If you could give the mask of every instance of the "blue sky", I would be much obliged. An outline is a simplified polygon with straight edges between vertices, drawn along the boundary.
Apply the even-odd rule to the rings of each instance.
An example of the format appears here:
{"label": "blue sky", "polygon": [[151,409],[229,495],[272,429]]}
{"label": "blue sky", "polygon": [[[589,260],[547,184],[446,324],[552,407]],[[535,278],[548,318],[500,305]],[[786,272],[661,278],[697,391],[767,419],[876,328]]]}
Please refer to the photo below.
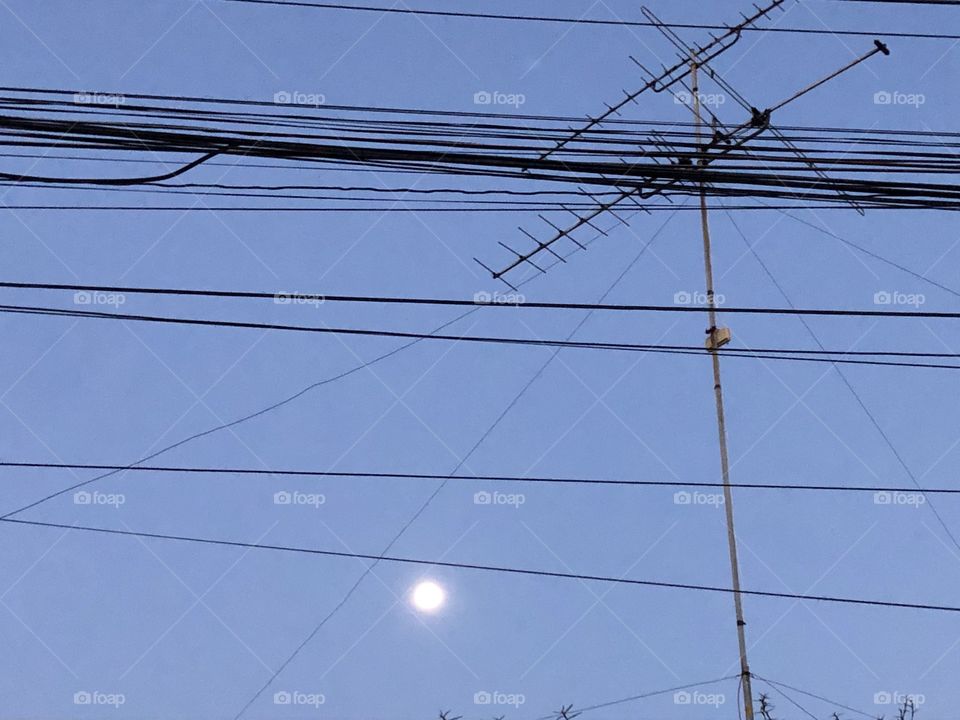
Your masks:
{"label": "blue sky", "polygon": [[[328,103],[473,110],[477,91],[523,94],[525,114],[587,115],[643,82],[628,55],[657,64],[670,48],[653,30],[399,17],[170,0],[3,1],[0,50],[5,85],[269,100],[278,92],[321,93]],[[384,563],[378,567],[244,715],[251,718],[431,718],[442,708],[474,717],[538,718],[567,703],[583,706],[736,674],[736,640],[730,596],[440,569],[431,571]],[[11,718],[233,718],[344,595],[364,570],[363,562],[6,525],[0,528],[0,715]],[[563,351],[541,372],[551,350],[424,342],[247,423],[180,446],[156,461],[166,464],[381,471],[492,473],[709,481],[719,475],[708,359]],[[4,459],[76,463],[128,463],[178,440],[250,413],[394,349],[395,341],[3,316],[0,361],[0,454]],[[0,251],[7,280],[467,297],[494,287],[470,258],[503,262],[497,241],[518,241],[521,215],[35,212],[0,212]],[[926,487],[954,486],[960,435],[954,376],[945,371],[851,367],[842,371],[879,428],[830,366],[729,359],[723,366],[734,481],[909,485],[906,467]],[[449,483],[393,548],[404,556],[722,586],[730,584],[722,511],[711,504],[677,505],[672,490]],[[22,514],[25,519],[378,554],[437,487],[437,482],[169,476],[127,472],[87,488],[123,497],[120,507],[78,505],[69,493]],[[928,505],[877,505],[871,495],[743,491],[736,494],[743,585],[751,589],[953,604],[960,584],[960,555]],[[869,309],[877,292],[923,294],[924,309],[954,310],[956,296],[850,248],[848,240],[956,289],[960,239],[947,214],[927,212],[723,212],[712,212],[718,290],[731,305],[787,304],[747,246],[751,244],[794,305]],[[923,696],[922,718],[947,718],[955,705],[960,626],[951,615],[746,598],[752,671],[876,715],[893,711],[881,701],[896,692]],[[905,41],[773,117],[783,125],[950,130],[960,106],[953,87],[960,58],[949,42]],[[662,304],[703,288],[701,245],[695,213],[642,215],[522,290],[528,299],[596,302],[629,266],[608,301]],[[750,34],[715,65],[756,106],[770,106],[871,48],[869,39]],[[251,303],[130,297],[123,311],[430,330],[456,316],[456,309],[280,306]],[[813,318],[810,325],[826,347],[960,352],[960,335],[952,322]],[[953,8],[900,8],[821,0],[792,4],[777,22],[794,26],[936,31],[955,22]],[[699,344],[702,317],[595,315],[574,338]],[[583,312],[478,311],[453,326],[459,332],[565,338],[584,318]],[[716,701],[681,706],[671,693],[587,714],[591,717],[736,718],[736,680],[698,688]],[[458,2],[455,8],[641,19],[635,2]],[[744,345],[816,347],[795,317],[735,317],[733,336]],[[5,513],[90,476],[67,471],[4,471]],[[748,4],[649,1],[667,21],[732,21]],[[411,587],[427,575],[446,586],[449,601],[439,614],[419,615],[406,600]],[[654,95],[629,111],[637,119],[685,120],[684,107]],[[241,168],[204,168],[191,177],[247,183],[278,175]],[[476,491],[523,492],[520,507],[477,505]],[[51,191],[3,188],[5,205],[50,202]],[[323,494],[320,507],[274,505],[279,490]],[[875,105],[880,91],[923,94],[920,107]],[[939,497],[935,506],[951,531],[960,535],[960,506]],[[785,718],[804,716],[788,700],[757,680]],[[5,292],[10,302],[70,302],[70,297]],[[478,692],[512,696],[518,707],[477,705]],[[465,456],[534,376],[536,380],[474,452]],[[837,708],[792,692],[818,718]],[[121,195],[78,191],[74,199],[109,204]],[[334,175],[310,170],[297,177],[327,184]],[[730,101],[718,111],[732,123],[743,118]],[[275,693],[291,693],[300,704],[276,704]],[[46,167],[75,174],[78,166],[50,162]],[[76,704],[77,692],[99,701]]]}

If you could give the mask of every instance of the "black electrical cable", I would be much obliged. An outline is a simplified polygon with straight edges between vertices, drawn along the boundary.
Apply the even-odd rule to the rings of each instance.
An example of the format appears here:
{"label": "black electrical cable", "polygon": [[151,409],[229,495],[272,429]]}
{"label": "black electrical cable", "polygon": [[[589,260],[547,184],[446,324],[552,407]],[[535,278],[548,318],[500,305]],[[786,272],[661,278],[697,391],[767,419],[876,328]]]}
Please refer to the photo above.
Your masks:
{"label": "black electrical cable", "polygon": [[[226,2],[321,9],[441,17],[451,18],[553,23],[589,26],[604,26],[685,29],[724,31],[730,29],[724,25],[712,24],[641,21],[547,16],[515,15],[497,13],[427,10],[423,9],[376,6],[351,5],[300,0],[222,0]],[[933,33],[885,32],[821,29],[813,28],[765,27],[745,26],[744,31],[780,33],[866,37],[887,37],[925,39],[960,40],[960,36]],[[919,3],[942,4],[956,4],[947,0],[900,0]],[[899,0],[857,0],[863,2],[896,2]]]}
{"label": "black electrical cable", "polygon": [[[309,213],[469,213],[481,214],[514,212],[537,213],[558,209],[553,205],[492,207],[450,207],[342,206],[331,207],[317,206],[200,206],[178,205],[150,206],[122,205],[47,205],[0,203],[0,210],[88,212],[93,211],[128,212],[254,212],[269,213],[276,212]],[[838,198],[832,205],[729,205],[730,210],[815,210],[820,211],[833,210],[850,211],[843,198]],[[922,206],[901,206],[897,205],[869,206],[870,210],[935,210],[956,212],[960,209],[960,205],[940,205],[933,204]],[[677,209],[675,205],[660,204],[652,206],[644,205],[644,211],[671,211]],[[685,210],[699,212],[698,208],[690,207]]]}
{"label": "black electrical cable", "polygon": [[[582,122],[584,116],[537,115],[517,113],[500,113],[357,105],[341,105],[323,104],[322,109],[327,112],[338,111],[371,114],[399,114],[417,116],[453,117],[492,120],[502,119],[516,121],[545,121],[561,123]],[[129,99],[170,102],[270,108],[275,111],[284,107],[305,110],[319,110],[313,105],[279,104],[275,102],[201,96],[185,96],[111,92],[99,92],[94,95],[114,95]],[[781,131],[807,131],[821,133],[849,133],[918,137],[960,137],[960,131],[910,130],[906,129],[852,128],[824,126],[778,126]],[[8,92],[72,97],[83,93],[75,89],[66,89],[0,86],[0,92]],[[663,126],[663,121],[610,118],[603,122],[604,126]],[[695,128],[695,123],[688,121],[669,122],[671,128]],[[263,115],[271,126],[276,120],[277,115]],[[581,135],[597,132],[611,132],[608,130],[581,130]],[[569,135],[569,128],[561,127],[556,130]],[[185,109],[168,108],[172,112],[189,112]],[[293,118],[310,118],[302,115],[287,115]],[[364,122],[375,122],[368,118],[363,118]]]}
{"label": "black electrical cable", "polygon": [[[43,125],[63,134],[113,138],[110,142],[126,144],[134,137],[138,146],[158,150],[211,149],[224,153],[276,158],[309,158],[351,163],[406,163],[426,171],[442,170],[463,175],[505,174],[509,176],[632,188],[652,188],[651,192],[660,193],[679,182],[706,183],[713,194],[794,196],[793,190],[841,191],[858,201],[869,202],[877,200],[924,206],[960,203],[960,191],[951,183],[912,183],[832,177],[828,182],[818,177],[772,172],[748,172],[736,169],[719,169],[649,162],[626,164],[531,158],[468,152],[461,150],[424,148],[414,149],[388,146],[335,145],[234,137],[225,148],[223,138],[213,138],[187,133],[173,133],[139,129],[135,131],[120,125],[109,126],[61,121],[43,121]],[[36,125],[40,121],[0,118],[0,124],[22,131]],[[718,150],[712,157],[719,157],[731,148],[724,149],[722,141],[714,141]],[[752,129],[738,144],[759,133]]]}
{"label": "black electrical cable", "polygon": [[[118,123],[93,123],[37,118],[17,118],[9,116],[1,119],[9,134],[47,139],[63,147],[79,147],[66,141],[72,135],[81,135],[86,139],[81,147],[143,151],[150,149],[168,152],[183,152],[200,148],[200,142],[213,149],[224,141],[222,137],[211,135],[212,129],[193,125],[168,127],[153,125]],[[729,148],[722,154],[726,161],[741,163],[765,154],[764,162],[782,165],[803,165],[812,160],[828,164],[829,169],[953,172],[959,167],[954,154],[947,152],[908,153],[901,151],[878,154],[874,151],[856,150],[840,146],[830,152],[837,156],[800,158],[775,146],[764,145],[762,139],[757,138],[749,153],[740,154]],[[292,135],[272,132],[236,133],[230,138],[233,148],[222,148],[223,153],[243,154],[252,139],[262,145],[268,140],[280,157],[289,157],[290,151],[307,150],[322,160],[327,152],[341,152],[335,159],[368,161],[367,155],[377,148],[364,146],[355,148],[342,144],[347,139],[340,133],[333,135],[304,134]],[[679,156],[692,163],[702,157],[694,142],[674,140],[669,149],[658,149],[654,139],[641,143],[601,138],[580,140],[559,153],[572,156],[606,156],[621,158],[633,155],[650,159],[675,159]],[[439,140],[425,140],[407,130],[397,138],[383,135],[350,137],[351,142],[374,143],[384,146],[399,144],[485,152],[471,154],[479,161],[484,161],[487,155],[501,153],[543,153],[538,145],[501,144],[466,142],[463,134],[438,136]],[[545,141],[557,138],[524,132],[516,136],[505,135],[508,139]],[[583,147],[585,143],[604,145],[616,143],[617,147],[608,150]],[[739,170],[761,169],[767,165],[740,165]],[[148,134],[142,143],[130,143],[131,137]],[[810,154],[818,151],[810,148],[796,148]],[[332,147],[324,142],[331,140],[341,143]],[[522,158],[517,162],[530,163],[531,158]],[[546,158],[534,158],[534,165]],[[724,149],[721,142],[713,149]],[[37,131],[48,126],[52,131]],[[367,133],[370,129],[364,128],[357,131]],[[708,152],[706,158],[718,154]],[[292,140],[313,142],[288,142]]]}
{"label": "black electrical cable", "polygon": [[[569,138],[570,130],[566,125],[551,127],[532,125],[527,121],[566,123],[575,122],[583,118],[557,116],[511,115],[403,108],[380,108],[372,106],[322,106],[325,108],[351,112],[429,115],[473,118],[469,123],[380,119],[368,117],[353,119],[329,115],[315,116],[278,113],[238,113],[158,106],[125,105],[123,114],[109,108],[77,106],[75,102],[59,101],[41,101],[47,111],[86,115],[146,117],[182,116],[195,122],[221,122],[259,125],[269,129],[291,126],[285,118],[295,119],[294,127],[331,129],[338,131],[364,132],[376,127],[378,133],[399,133],[463,137],[490,137],[556,140]],[[943,138],[956,138],[960,133],[947,131],[865,128],[843,128],[819,126],[781,126],[778,131],[787,133],[787,139],[818,144],[833,142],[852,143],[874,142],[884,144],[934,148],[955,147],[956,143],[946,143]],[[579,130],[577,145],[587,142],[634,142],[639,139],[645,145],[655,145],[658,138],[696,138],[695,124],[686,121],[669,123],[665,127],[663,121],[612,118],[603,121],[603,126]],[[276,110],[284,106],[270,103],[227,99],[164,96],[176,101],[219,103],[248,103],[271,106]],[[25,99],[5,99],[0,95],[0,104],[7,110],[19,111],[18,105],[27,105],[22,111],[30,111],[36,101]],[[917,143],[891,139],[899,137],[937,137],[938,142]],[[656,128],[656,132],[618,129],[632,126],[648,126]],[[496,119],[523,120],[521,124],[490,123]],[[60,90],[21,90],[61,94],[71,92]],[[772,146],[783,151],[776,143],[768,139]],[[857,137],[839,135],[853,132]],[[206,127],[193,125],[196,130]],[[790,135],[790,131],[804,134]],[[160,127],[186,127],[166,125]]]}
{"label": "black electrical cable", "polygon": [[[378,355],[369,360],[358,363],[347,369],[313,382],[290,394],[272,403],[227,422],[222,422],[212,427],[191,434],[175,442],[170,443],[132,462],[129,467],[133,467],[143,464],[168,452],[227,429],[239,426],[290,404],[313,391],[344,379],[384,361],[422,342],[422,339],[413,339]],[[7,518],[17,515],[63,495],[117,474],[120,470],[111,470],[61,488],[6,513],[2,517]],[[602,237],[604,233],[598,233],[579,246],[565,252],[563,256],[547,266],[548,270],[589,246]],[[481,307],[474,307],[438,325],[430,333],[438,333],[477,312]],[[521,281],[518,285],[522,287],[537,279],[537,275]],[[496,422],[489,428],[488,433],[495,426]]]}
{"label": "black electrical cable", "polygon": [[[711,351],[697,346],[659,345],[645,345],[629,343],[587,342],[478,336],[460,336],[351,328],[337,328],[154,316],[0,305],[0,313],[62,317],[120,320],[196,326],[272,330],[374,337],[380,337],[503,345],[566,348],[673,355],[698,356],[708,355]],[[770,349],[732,348],[721,350],[724,356],[733,358],[758,359],[777,361],[858,365],[862,366],[960,370],[960,365],[917,361],[876,360],[877,357],[905,358],[957,358],[960,354],[881,351],[837,351]]]}
{"label": "black electrical cable", "polygon": [[90,184],[112,186],[128,186],[165,181],[175,178],[199,166],[221,153],[217,151],[212,151],[199,158],[173,171],[159,175],[130,178],[56,178],[40,176],[20,175],[13,173],[0,173],[0,179],[16,183],[40,183],[47,184],[51,183],[62,184]]}
{"label": "black electrical cable", "polygon": [[[284,303],[295,301],[309,301],[339,303],[468,307],[480,305],[502,308],[529,309],[550,309],[635,312],[702,313],[709,309],[704,306],[554,302],[511,300],[508,294],[502,302],[497,296],[488,294],[471,300],[461,299],[381,296],[341,295],[318,293],[265,292],[99,285],[0,281],[0,288],[13,289],[28,289],[101,293],[244,299],[267,299]],[[960,312],[879,310],[862,310],[744,307],[730,307],[721,305],[714,308],[714,312],[732,314],[826,316],[833,317],[858,317],[960,319]]]}
{"label": "black electrical cable", "polygon": [[[361,479],[422,480],[448,480],[464,482],[493,482],[556,485],[590,485],[628,487],[723,488],[724,482],[696,481],[677,481],[577,478],[546,476],[482,475],[460,475],[371,471],[331,471],[221,467],[167,466],[105,464],[89,464],[16,461],[0,461],[0,468],[47,470],[62,470],[127,471],[191,475],[224,475]],[[765,490],[860,493],[924,493],[950,495],[960,495],[960,488],[934,488],[818,484],[741,483],[734,482],[729,484],[732,488]]]}
{"label": "black electrical cable", "polygon": [[30,526],[108,535],[164,540],[243,549],[258,549],[337,558],[354,559],[411,565],[473,570],[514,575],[576,580],[590,582],[728,594],[739,594],[747,596],[810,601],[847,605],[960,613],[960,607],[941,604],[876,600],[872,599],[753,590],[735,590],[726,587],[688,583],[646,580],[589,574],[571,573],[503,566],[358,553],[284,545],[278,545],[170,534],[77,525],[10,518],[0,518],[0,522],[24,526]]}
{"label": "black electrical cable", "polygon": [[[326,327],[234,321],[61,309],[46,307],[0,305],[0,313],[128,321],[242,329],[257,329],[339,335],[444,341],[485,344],[564,348],[702,356],[711,354],[709,350],[699,346],[575,341],[482,336],[430,334],[373,329]],[[908,362],[896,362],[854,358],[916,358],[945,359],[960,358],[959,353],[935,353],[896,351],[840,351],[770,348],[730,348],[722,351],[723,356],[760,359],[836,363],[897,367],[960,369],[960,365]]]}

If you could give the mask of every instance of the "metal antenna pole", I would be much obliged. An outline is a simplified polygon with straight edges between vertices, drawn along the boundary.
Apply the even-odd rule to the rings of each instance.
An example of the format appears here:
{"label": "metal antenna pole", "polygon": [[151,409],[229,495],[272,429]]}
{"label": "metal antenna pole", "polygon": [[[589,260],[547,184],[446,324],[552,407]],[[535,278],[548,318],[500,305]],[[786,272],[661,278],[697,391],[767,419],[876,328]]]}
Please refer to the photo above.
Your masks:
{"label": "metal antenna pole", "polygon": [[[746,720],[754,720],[753,696],[747,654],[740,581],[738,554],[734,523],[732,492],[730,485],[727,439],[721,377],[719,349],[730,340],[730,331],[726,328],[717,328],[711,246],[706,189],[701,181],[700,188],[700,213],[702,230],[709,323],[707,345],[712,360],[715,398],[728,541],[739,648],[742,690]],[[693,107],[696,125],[696,136],[698,151],[701,146],[702,122],[698,75],[698,62],[694,59],[691,63],[691,77],[693,93]],[[701,152],[698,163],[702,166],[706,166],[706,156]]]}

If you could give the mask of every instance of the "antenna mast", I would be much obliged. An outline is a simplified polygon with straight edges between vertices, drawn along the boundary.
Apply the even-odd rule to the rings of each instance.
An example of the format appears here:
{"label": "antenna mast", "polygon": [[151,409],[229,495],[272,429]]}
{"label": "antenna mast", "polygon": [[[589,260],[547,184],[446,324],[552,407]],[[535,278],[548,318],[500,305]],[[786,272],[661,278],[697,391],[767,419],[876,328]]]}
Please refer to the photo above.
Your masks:
{"label": "antenna mast", "polygon": [[[718,350],[731,339],[729,328],[718,328],[716,324],[716,308],[707,200],[705,184],[700,182],[700,212],[704,254],[704,261],[709,324],[706,345],[712,360],[715,402],[719,441],[725,513],[739,648],[741,687],[743,695],[746,720],[754,720],[753,698],[747,652],[741,590],[738,554],[734,522],[732,495],[730,484],[727,439],[719,354]],[[691,59],[692,100],[700,167],[706,167],[706,156],[701,152],[703,123],[701,114],[697,59]]]}

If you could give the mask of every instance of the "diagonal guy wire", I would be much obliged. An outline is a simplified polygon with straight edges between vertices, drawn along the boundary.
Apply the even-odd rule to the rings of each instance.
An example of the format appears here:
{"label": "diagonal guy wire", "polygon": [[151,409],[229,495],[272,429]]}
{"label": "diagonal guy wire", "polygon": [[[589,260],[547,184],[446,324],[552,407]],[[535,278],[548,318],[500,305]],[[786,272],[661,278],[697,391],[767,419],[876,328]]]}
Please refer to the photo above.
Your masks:
{"label": "diagonal guy wire", "polygon": [[[348,590],[340,601],[327,613],[270,678],[259,689],[236,715],[233,720],[239,720],[252,705],[272,684],[283,671],[350,599],[364,581],[380,562],[379,558],[371,563]],[[547,359],[514,397],[451,471],[449,475],[454,475],[466,463],[549,367],[563,348],[555,348]],[[379,556],[386,555],[424,512],[449,482],[449,477],[440,483],[383,549]],[[650,245],[677,214],[675,210],[601,296],[598,302],[603,302],[642,257]],[[567,339],[571,339],[586,323],[593,316],[593,311],[589,311],[568,335]]]}

